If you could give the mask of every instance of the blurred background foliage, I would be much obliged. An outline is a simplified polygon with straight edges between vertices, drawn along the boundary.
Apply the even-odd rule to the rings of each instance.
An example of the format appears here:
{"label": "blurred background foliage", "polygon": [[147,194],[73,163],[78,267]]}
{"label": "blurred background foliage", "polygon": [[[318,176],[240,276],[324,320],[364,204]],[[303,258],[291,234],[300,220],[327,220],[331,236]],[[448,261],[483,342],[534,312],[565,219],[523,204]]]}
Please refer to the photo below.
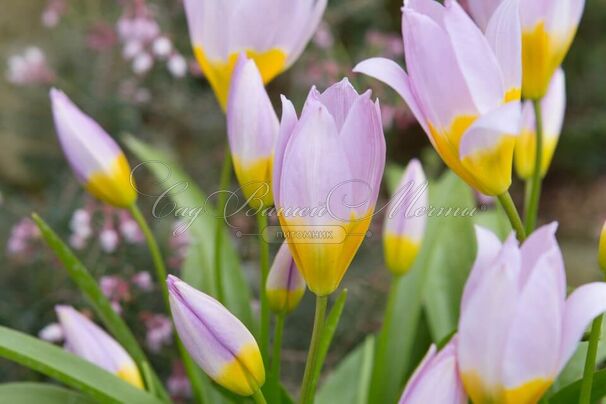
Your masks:
{"label": "blurred background foliage", "polygon": [[[107,290],[149,350],[155,352],[154,360],[176,391],[186,390],[178,363],[170,363],[171,347],[166,345],[167,324],[155,293],[141,274],[151,266],[145,249],[125,224],[130,218],[92,202],[77,184],[58,147],[51,118],[48,91],[52,85],[60,88],[119,140],[126,132],[173,155],[207,194],[216,189],[226,140],[224,117],[192,57],[182,3],[178,0],[30,0],[4,2],[0,14],[0,267],[0,323],[36,335],[54,320],[53,306],[61,302],[83,306],[78,293],[25,218],[35,210],[48,220],[73,245],[98,278],[103,277]],[[606,77],[603,72],[606,59],[606,1],[590,0],[575,43],[566,61],[568,103],[567,118],[551,170],[546,179],[541,211],[543,221],[558,220],[571,285],[597,278],[596,249],[598,232],[606,216]],[[351,67],[367,57],[382,55],[403,62],[400,23],[400,0],[330,0],[324,21],[299,62],[269,85],[269,92],[279,112],[279,94],[286,94],[300,108],[311,85],[322,89],[347,75],[359,91],[369,87],[381,100],[390,164],[404,166],[413,155],[421,157],[430,176],[435,178],[444,170],[427,140],[402,101],[381,83],[351,74]],[[379,327],[390,280],[383,266],[379,217],[342,284],[349,289],[349,299],[326,366],[333,367],[341,357]],[[284,372],[287,386],[294,389],[301,375],[312,321],[311,296],[307,295],[301,307],[287,322]],[[174,271],[178,272],[184,241],[170,235],[176,219],[166,217],[153,223]],[[253,282],[257,271],[255,238],[235,239],[247,277]],[[0,381],[37,377],[30,372],[0,361]],[[140,173],[139,187],[150,194],[160,192],[153,177]],[[254,223],[244,215],[234,218],[240,227],[254,232]],[[521,202],[522,184],[518,182],[513,187],[514,197]],[[149,213],[154,197],[141,197]],[[82,224],[80,211],[89,216],[90,224]]]}

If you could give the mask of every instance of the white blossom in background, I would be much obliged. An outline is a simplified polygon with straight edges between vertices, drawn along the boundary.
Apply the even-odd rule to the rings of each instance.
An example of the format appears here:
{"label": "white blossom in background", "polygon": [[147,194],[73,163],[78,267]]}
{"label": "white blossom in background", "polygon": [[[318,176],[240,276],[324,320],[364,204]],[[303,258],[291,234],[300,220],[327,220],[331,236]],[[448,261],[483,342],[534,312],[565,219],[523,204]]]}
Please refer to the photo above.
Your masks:
{"label": "white blossom in background", "polygon": [[185,76],[187,72],[187,61],[182,55],[175,53],[168,59],[167,66],[169,71],[173,77],[177,78],[181,78]]}
{"label": "white blossom in background", "polygon": [[172,42],[167,37],[163,36],[159,36],[159,37],[155,39],[152,46],[153,50],[153,54],[160,59],[166,59],[171,53],[173,49]]}
{"label": "white blossom in background", "polygon": [[64,334],[63,329],[59,323],[50,323],[40,330],[38,334],[39,338],[49,342],[61,342],[64,338]]}
{"label": "white blossom in background", "polygon": [[107,253],[111,253],[115,252],[119,244],[119,240],[118,233],[112,228],[108,228],[102,230],[99,236],[99,240],[101,245],[102,250]]}
{"label": "white blossom in background", "polygon": [[13,55],[9,57],[7,65],[8,69],[6,73],[6,79],[11,83],[17,85],[32,85],[49,84],[54,80],[55,74],[52,69],[48,66],[46,57],[42,50],[35,46],[31,46],[24,49],[22,53]]}

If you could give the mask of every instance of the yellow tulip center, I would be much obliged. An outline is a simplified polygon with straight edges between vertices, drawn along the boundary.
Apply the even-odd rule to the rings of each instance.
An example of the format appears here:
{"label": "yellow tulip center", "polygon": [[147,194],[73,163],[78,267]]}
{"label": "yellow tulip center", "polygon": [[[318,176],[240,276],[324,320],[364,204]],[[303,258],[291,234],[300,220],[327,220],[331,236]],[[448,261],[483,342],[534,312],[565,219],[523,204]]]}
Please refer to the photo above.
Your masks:
{"label": "yellow tulip center", "polygon": [[84,187],[94,196],[103,201],[111,205],[124,208],[132,205],[135,201],[137,196],[136,191],[131,181],[131,171],[127,160],[122,152],[116,158],[109,171],[100,171],[92,173],[87,180]]}

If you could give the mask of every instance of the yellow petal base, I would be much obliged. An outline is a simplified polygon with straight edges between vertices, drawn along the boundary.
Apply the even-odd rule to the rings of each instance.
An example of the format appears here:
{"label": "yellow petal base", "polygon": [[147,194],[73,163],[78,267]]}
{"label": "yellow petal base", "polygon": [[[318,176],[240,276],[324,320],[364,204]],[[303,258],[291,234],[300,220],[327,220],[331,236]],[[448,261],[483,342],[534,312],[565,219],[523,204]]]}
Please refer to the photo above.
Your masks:
{"label": "yellow petal base", "polygon": [[402,275],[408,272],[412,266],[417,256],[420,249],[420,242],[411,239],[411,238],[394,234],[385,234],[383,240],[385,260],[388,270],[397,276]]}
{"label": "yellow petal base", "polygon": [[[360,218],[352,217],[349,222],[335,222],[330,225],[318,226],[319,230],[333,226],[340,226],[344,228],[346,236],[342,242],[335,242],[333,238],[328,238],[324,240],[316,240],[312,243],[293,242],[289,244],[290,250],[297,266],[311,291],[319,296],[326,296],[336,290],[364,238],[368,229],[374,208]],[[287,218],[279,216],[281,225],[284,232],[289,232],[293,229],[299,229],[307,224],[302,220],[294,218]],[[314,231],[314,226],[308,226],[310,230]]]}
{"label": "yellow petal base", "polygon": [[[534,131],[524,131],[517,137],[514,155],[514,162],[517,175],[522,179],[527,180],[531,178],[534,171],[536,147],[536,136]],[[548,170],[552,160],[558,141],[557,136],[552,136],[545,134],[543,141],[541,164],[541,177],[544,177]]]}
{"label": "yellow petal base", "polygon": [[546,93],[552,77],[558,67],[563,61],[572,43],[576,30],[576,26],[565,38],[556,38],[546,31],[544,22],[540,22],[531,30],[523,32],[522,39],[522,60],[523,76],[522,93],[525,98],[538,100],[542,98]]}
{"label": "yellow petal base", "polygon": [[479,151],[465,157],[462,161],[463,166],[473,175],[478,186],[477,190],[486,195],[500,195],[507,191],[511,184],[511,180],[513,153],[516,140],[515,136],[503,136],[500,142],[494,148],[486,150]]}
{"label": "yellow petal base", "polygon": [[257,344],[251,344],[243,347],[237,355],[230,363],[226,364],[220,373],[215,376],[211,376],[215,382],[235,393],[244,396],[250,396],[264,384],[265,380],[265,371],[261,355]]}
{"label": "yellow petal base", "polygon": [[245,163],[239,159],[236,155],[233,155],[234,168],[239,182],[241,186],[241,190],[245,197],[249,202],[250,206],[255,209],[269,207],[273,205],[272,176],[273,156],[268,157]]}
{"label": "yellow petal base", "polygon": [[534,379],[514,388],[506,388],[502,386],[490,389],[483,385],[481,378],[474,372],[462,374],[462,380],[466,391],[474,404],[536,404],[553,382],[551,379],[539,378]]}
{"label": "yellow petal base", "polygon": [[125,208],[131,206],[135,201],[137,196],[134,184],[131,184],[131,170],[124,154],[120,153],[116,158],[109,172],[97,172],[90,175],[85,185],[86,190],[100,200],[116,207]]}
{"label": "yellow petal base", "polygon": [[[201,69],[211,86],[223,110],[226,111],[227,100],[232,72],[238,57],[239,53],[232,53],[226,61],[220,60],[212,60],[208,59],[202,47],[198,46],[194,46],[194,53]],[[254,50],[245,50],[246,55],[255,61],[264,82],[266,84],[283,71],[285,71],[287,54],[280,49],[275,48],[264,52],[258,52]]]}
{"label": "yellow petal base", "polygon": [[127,365],[118,370],[116,374],[119,378],[125,381],[138,388],[143,389],[144,385],[140,374],[136,366],[132,365]]}
{"label": "yellow petal base", "polygon": [[298,305],[304,294],[305,290],[303,287],[302,289],[288,290],[273,290],[267,289],[266,292],[269,305],[270,309],[275,313],[289,313],[293,311]]}

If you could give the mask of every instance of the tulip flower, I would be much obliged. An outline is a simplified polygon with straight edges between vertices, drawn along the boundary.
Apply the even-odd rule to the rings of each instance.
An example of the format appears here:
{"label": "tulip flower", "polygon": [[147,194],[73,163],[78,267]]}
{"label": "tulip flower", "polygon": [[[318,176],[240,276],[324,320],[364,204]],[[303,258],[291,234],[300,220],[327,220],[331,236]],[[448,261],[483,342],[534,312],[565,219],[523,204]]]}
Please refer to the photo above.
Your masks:
{"label": "tulip flower", "polygon": [[240,321],[215,299],[193,288],[176,277],[169,275],[167,279],[171,312],[176,329],[184,345],[193,359],[216,383],[237,394],[244,396],[249,396],[258,392],[265,380],[265,372],[259,348],[253,336]]}
{"label": "tulip flower", "polygon": [[562,256],[555,237],[557,225],[553,223],[537,229],[520,247],[512,234],[503,245],[496,236],[487,230],[477,228],[478,253],[463,293],[458,331],[457,353],[459,369],[465,389],[474,403],[508,403],[525,404],[536,403],[553,382],[575,350],[586,328],[593,318],[606,310],[606,283],[592,283],[581,286],[566,299],[566,280]]}
{"label": "tulip flower", "polygon": [[287,243],[283,243],[275,257],[266,282],[266,291],[270,309],[276,313],[288,313],[294,310],[300,302],[304,294],[306,286],[305,282],[298,270],[290,252]]}
{"label": "tulip flower", "polygon": [[281,125],[275,153],[273,179],[274,199],[284,234],[289,235],[299,232],[311,236],[305,239],[287,239],[293,257],[310,290],[319,296],[326,296],[336,289],[365,236],[375,207],[385,163],[385,141],[382,128],[379,104],[370,100],[370,90],[360,96],[345,78],[322,93],[312,87],[299,120],[291,102],[284,98]]}
{"label": "tulip flower", "polygon": [[285,2],[281,0],[262,0],[258,1],[236,0],[229,1],[219,0],[184,0],[191,40],[198,63],[214,91],[223,109],[225,109],[232,72],[239,53],[244,52],[255,61],[265,84],[292,65],[300,55],[315,31],[325,10],[327,0],[296,0]]}
{"label": "tulip flower", "polygon": [[237,62],[234,71],[227,106],[227,131],[232,154],[235,171],[243,192],[252,207],[273,206],[273,197],[271,189],[273,154],[275,143],[279,129],[279,121],[263,84],[261,76],[257,67],[253,60],[249,59],[242,52]]}
{"label": "tulip flower", "polygon": [[109,335],[102,329],[72,307],[60,305],[55,308],[65,339],[65,348],[74,354],[114,374],[125,381],[139,388],[144,388],[142,379],[136,364],[123,348]]}
{"label": "tulip flower", "polygon": [[408,272],[417,257],[425,231],[427,218],[424,210],[428,205],[427,182],[420,162],[414,158],[408,165],[403,175],[397,190],[387,208],[383,230],[383,238],[384,252],[387,268],[395,275],[402,275]]}
{"label": "tulip flower", "polygon": [[606,273],[606,222],[605,222],[602,228],[600,235],[599,244],[598,259],[600,267],[604,273],[605,271]]}
{"label": "tulip flower", "polygon": [[[554,75],[549,90],[546,95],[541,101],[541,105],[543,121],[543,135],[541,167],[541,176],[544,177],[549,167],[555,151],[561,131],[563,123],[566,104],[565,81],[564,73],[560,68]],[[536,131],[535,114],[531,101],[525,101],[523,108],[522,128],[519,136],[518,136],[514,153],[514,166],[519,177],[526,180],[530,179],[533,175],[535,163],[536,141]]]}
{"label": "tulip flower", "polygon": [[424,404],[433,403],[466,404],[467,398],[457,371],[456,352],[456,335],[441,351],[436,353],[436,346],[432,344],[426,355],[409,380],[399,401],[399,404]]}
{"label": "tulip flower", "polygon": [[50,92],[54,120],[57,134],[64,153],[71,167],[79,180],[92,195],[105,202],[116,207],[125,208],[130,206],[136,201],[136,192],[131,180],[131,170],[125,155],[116,143],[104,129],[90,117],[85,114],[61,91],[53,88]]}
{"label": "tulip flower", "polygon": [[[540,99],[545,95],[552,77],[556,70],[562,63],[573,41],[583,12],[585,0],[554,0],[548,1],[526,0],[519,0],[520,13],[522,30],[522,52],[523,78],[522,93],[525,98],[534,99]],[[486,27],[489,18],[503,0],[468,0],[468,10],[481,27]]]}
{"label": "tulip flower", "polygon": [[480,192],[491,196],[502,195],[510,186],[515,137],[519,131],[520,105],[521,57],[519,43],[516,39],[520,37],[519,18],[516,0],[507,0],[495,11],[486,35],[481,32],[456,1],[446,0],[444,5],[432,0],[407,0],[403,8],[403,34],[407,73],[393,61],[382,58],[374,58],[361,62],[353,70],[376,78],[391,86],[405,101],[427,134],[435,149],[447,165],[471,186]]}

